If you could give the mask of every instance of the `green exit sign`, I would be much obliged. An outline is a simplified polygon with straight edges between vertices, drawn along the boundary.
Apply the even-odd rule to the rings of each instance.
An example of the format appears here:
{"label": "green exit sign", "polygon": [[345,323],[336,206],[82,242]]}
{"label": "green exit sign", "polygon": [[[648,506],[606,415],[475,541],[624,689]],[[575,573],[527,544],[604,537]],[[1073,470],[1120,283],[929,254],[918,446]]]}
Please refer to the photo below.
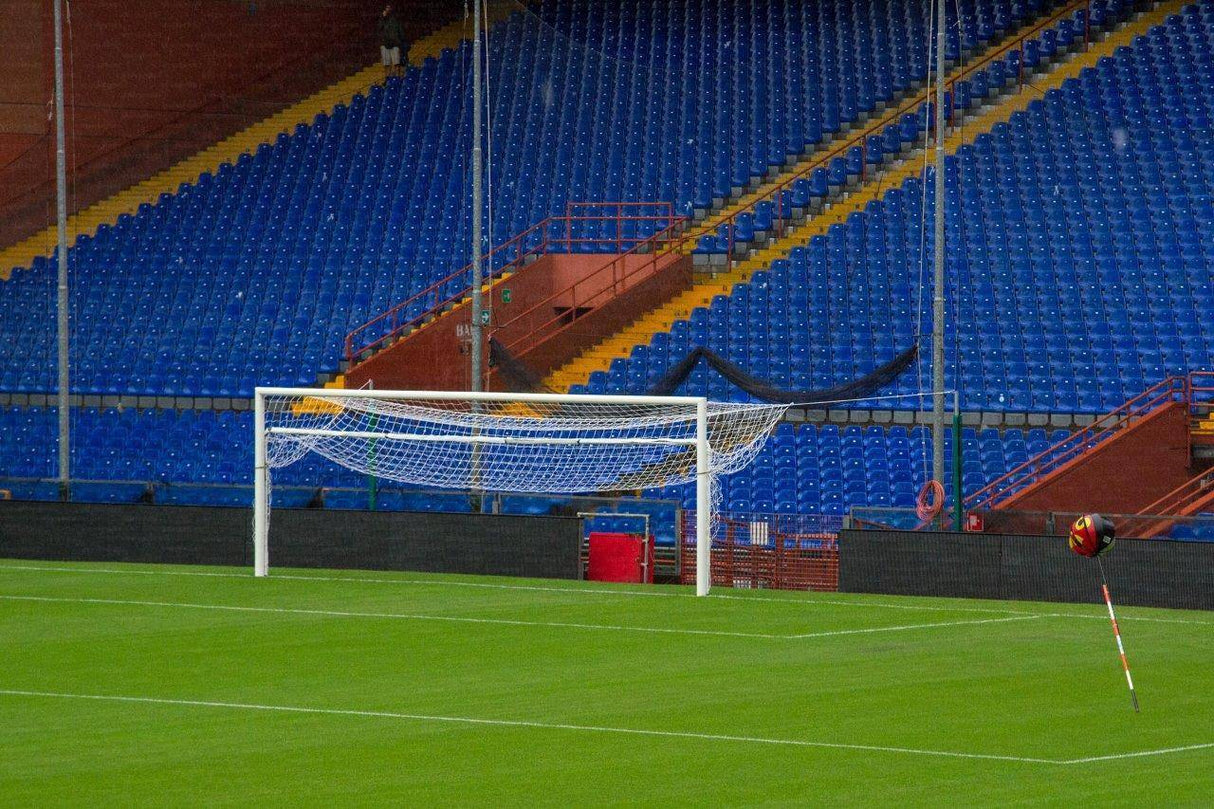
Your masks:
{"label": "green exit sign", "polygon": [[503,303],[508,304],[511,302],[512,296],[512,292],[510,288],[503,288],[501,295],[501,299]]}

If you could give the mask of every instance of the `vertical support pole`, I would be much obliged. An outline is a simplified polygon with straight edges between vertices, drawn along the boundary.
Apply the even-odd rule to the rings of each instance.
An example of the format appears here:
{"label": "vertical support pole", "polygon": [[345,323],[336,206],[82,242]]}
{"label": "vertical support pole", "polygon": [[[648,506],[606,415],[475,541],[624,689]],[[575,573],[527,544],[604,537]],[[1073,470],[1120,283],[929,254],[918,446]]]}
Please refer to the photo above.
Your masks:
{"label": "vertical support pole", "polygon": [[[471,230],[472,234],[471,355],[471,391],[480,392],[484,390],[483,351],[483,313],[482,290],[483,278],[482,255],[482,210],[483,198],[482,134],[481,17],[481,0],[473,0],[474,14],[473,63],[472,200]],[[479,444],[474,444],[472,456],[472,510],[479,513],[484,509],[480,481]],[[478,412],[479,403],[473,401],[472,412]]]}
{"label": "vertical support pole", "polygon": [[471,229],[472,233],[471,356],[471,391],[478,392],[483,390],[483,356],[482,287],[483,279],[482,256],[482,148],[481,143],[482,131],[481,52],[481,0],[473,0],[474,13],[473,64],[472,199]]}
{"label": "vertical support pole", "polygon": [[57,301],[58,363],[58,469],[61,500],[70,500],[70,420],[69,397],[69,289],[68,282],[66,172],[64,107],[64,74],[61,0],[55,0],[53,6],[54,28],[54,88],[56,135],[57,241],[58,246]]}
{"label": "vertical support pole", "polygon": [[711,511],[712,507],[711,488],[710,450],[707,434],[707,398],[700,398],[697,402],[696,422],[697,426],[696,455],[696,596],[705,596],[709,594],[711,579]]}
{"label": "vertical support pole", "polygon": [[962,421],[959,406],[959,391],[953,390],[953,488],[954,512],[953,530],[959,532],[963,531],[963,522],[964,518],[963,505],[962,467],[963,463],[962,434]]}
{"label": "vertical support pole", "polygon": [[260,390],[256,390],[254,400],[254,425],[255,431],[254,454],[254,516],[253,520],[255,576],[262,577],[268,575],[268,475],[265,424],[265,396]]}
{"label": "vertical support pole", "polygon": [[932,363],[933,409],[933,479],[943,483],[944,451],[944,376],[945,260],[945,194],[944,173],[945,153],[944,88],[946,33],[945,0],[935,0],[937,5],[936,41],[935,170],[934,272]]}

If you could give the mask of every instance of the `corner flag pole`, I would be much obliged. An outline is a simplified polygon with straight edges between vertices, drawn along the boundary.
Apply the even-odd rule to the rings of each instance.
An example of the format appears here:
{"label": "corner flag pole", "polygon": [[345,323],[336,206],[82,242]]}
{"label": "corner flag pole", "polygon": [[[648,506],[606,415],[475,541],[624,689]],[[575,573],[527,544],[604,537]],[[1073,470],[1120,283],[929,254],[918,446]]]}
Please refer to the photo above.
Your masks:
{"label": "corner flag pole", "polygon": [[1109,588],[1101,560],[1097,557],[1101,575],[1102,593],[1107,606],[1118,650],[1125,674],[1133,707],[1136,713],[1140,710],[1128,663],[1120,633],[1118,623],[1115,616]]}

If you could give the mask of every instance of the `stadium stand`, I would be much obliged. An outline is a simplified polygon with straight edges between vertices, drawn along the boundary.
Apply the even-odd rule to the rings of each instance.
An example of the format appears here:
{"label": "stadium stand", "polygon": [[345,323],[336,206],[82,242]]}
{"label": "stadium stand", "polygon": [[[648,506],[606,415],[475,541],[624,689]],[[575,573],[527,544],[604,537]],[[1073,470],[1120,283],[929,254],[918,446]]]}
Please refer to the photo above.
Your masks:
{"label": "stadium stand", "polygon": [[[960,307],[949,335],[966,409],[1082,413],[1101,412],[1167,372],[1206,363],[1214,336],[1201,322],[1214,300],[1207,273],[1213,223],[1210,127],[1214,0],[1203,0],[959,150],[948,168],[951,243],[966,245],[951,258],[950,276],[961,280]],[[462,262],[466,242],[462,162],[463,52],[451,52],[229,165],[77,245],[80,389],[99,394],[247,396],[255,383],[310,384],[318,370],[333,367],[346,329]],[[710,209],[922,76],[922,12],[905,5],[888,20],[873,20],[852,3],[824,4],[838,38],[802,44],[794,23],[765,3],[762,22],[697,16],[693,3],[673,6],[663,22],[630,11],[561,17],[554,6],[509,18],[491,36],[491,62],[498,106],[494,240],[516,232],[575,198],[674,198],[685,208]],[[822,387],[867,371],[913,339],[918,291],[921,181],[912,178],[665,331],[576,388],[599,392],[642,390],[694,345],[711,345],[755,374],[790,388]],[[724,503],[730,510],[842,513],[854,505],[908,507],[924,476],[922,427],[806,425],[782,426],[753,469],[721,482]],[[246,483],[251,421],[243,412],[81,409],[77,417],[77,477],[108,480]],[[1,287],[0,392],[52,391],[50,367],[26,361],[51,354],[46,259]],[[773,97],[785,54],[841,54],[887,42],[892,64],[850,65],[799,122],[779,117]],[[964,488],[971,492],[1058,438],[1037,429],[965,432]],[[53,410],[12,407],[0,413],[7,434],[0,463],[14,479],[50,476]],[[982,14],[963,22],[967,46],[988,41],[1043,5],[981,4]],[[661,84],[690,52],[721,60],[744,30],[751,40],[732,56],[747,68],[738,75],[711,61],[686,72],[715,81]],[[281,482],[357,488],[366,481],[294,467]],[[685,390],[724,399],[736,396],[698,371]],[[697,110],[733,108],[745,98],[748,114],[703,121]],[[564,62],[502,58],[506,49],[566,56]],[[138,498],[129,486],[94,491],[97,499]],[[192,502],[226,502],[218,491],[180,495]],[[568,79],[576,58],[589,78],[576,88]],[[658,88],[648,109],[637,105],[641,89]],[[557,47],[553,27],[580,34]],[[776,31],[797,46],[768,47]],[[818,74],[793,70],[804,90]],[[419,162],[435,167],[428,175],[401,168]],[[1123,5],[1107,2],[1099,13],[1114,15]],[[646,494],[684,499],[681,490]],[[811,344],[790,339],[809,328]],[[863,77],[860,90],[840,77]],[[708,234],[700,250],[719,249]],[[918,389],[908,378],[896,390]]]}
{"label": "stadium stand", "polygon": [[[68,214],[105,198],[274,113],[293,100],[306,96],[355,72],[375,53],[374,4],[359,0],[283,0],[255,4],[216,0],[78,0],[71,4],[64,55],[68,119],[65,123],[72,142],[67,154],[74,189]],[[46,105],[50,90],[52,34],[50,6],[23,1],[6,4],[5,25],[0,30],[0,73],[7,77],[0,91],[0,226],[0,245],[11,244],[47,227],[47,210],[54,210],[54,151]],[[410,16],[413,40],[441,25],[427,8],[416,8]]]}
{"label": "stadium stand", "polygon": [[[961,388],[963,409],[1049,413],[1101,413],[1169,374],[1207,367],[1214,343],[1207,324],[1213,299],[1208,272],[1214,210],[1211,206],[1211,97],[1206,86],[1214,37],[1213,5],[1197,4],[1085,71],[961,148],[947,163],[949,242],[965,247],[949,253],[946,273],[960,283],[951,296],[956,306],[946,330],[950,348],[948,385]],[[606,392],[641,389],[697,344],[720,347],[729,359],[785,388],[814,389],[870,370],[915,339],[921,255],[931,256],[931,220],[921,215],[922,180],[913,177],[753,277],[653,338],[573,390]],[[739,396],[702,370],[686,384],[684,392]],[[896,392],[917,390],[917,380],[908,374]],[[809,343],[790,339],[808,328]]]}
{"label": "stadium stand", "polygon": [[[307,384],[322,370],[336,370],[342,337],[348,329],[464,263],[467,254],[468,52],[466,45],[389,82],[217,170],[78,241],[73,253],[80,352],[74,385],[80,392],[247,397],[256,383]],[[569,199],[673,199],[685,206],[707,205],[821,140],[925,75],[923,7],[915,3],[726,5],[691,0],[645,9],[592,2],[577,10],[555,3],[512,15],[489,36],[494,129],[493,237],[496,242],[559,210]],[[43,299],[49,261],[43,258],[15,277],[2,299],[13,340],[0,349],[4,391],[43,392],[54,389],[50,367],[28,358],[50,355],[53,334]],[[989,0],[964,22],[967,44],[997,36],[1040,10],[1044,3]],[[115,310],[140,313],[124,324],[109,317]],[[793,18],[792,11],[821,13],[821,20]],[[859,59],[875,51],[890,58]],[[823,32],[802,42],[802,31]]]}

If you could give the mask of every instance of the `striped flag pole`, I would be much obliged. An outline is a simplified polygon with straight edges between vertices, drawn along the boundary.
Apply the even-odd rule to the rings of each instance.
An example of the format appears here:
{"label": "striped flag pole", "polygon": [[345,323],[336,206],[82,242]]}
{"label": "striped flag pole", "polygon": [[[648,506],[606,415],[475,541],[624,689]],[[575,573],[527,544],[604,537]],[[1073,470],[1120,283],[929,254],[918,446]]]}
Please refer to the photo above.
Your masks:
{"label": "striped flag pole", "polygon": [[1102,562],[1097,558],[1100,568],[1102,583],[1102,591],[1108,610],[1118,650],[1125,674],[1133,707],[1136,713],[1140,710],[1128,663],[1120,633],[1104,571]]}

